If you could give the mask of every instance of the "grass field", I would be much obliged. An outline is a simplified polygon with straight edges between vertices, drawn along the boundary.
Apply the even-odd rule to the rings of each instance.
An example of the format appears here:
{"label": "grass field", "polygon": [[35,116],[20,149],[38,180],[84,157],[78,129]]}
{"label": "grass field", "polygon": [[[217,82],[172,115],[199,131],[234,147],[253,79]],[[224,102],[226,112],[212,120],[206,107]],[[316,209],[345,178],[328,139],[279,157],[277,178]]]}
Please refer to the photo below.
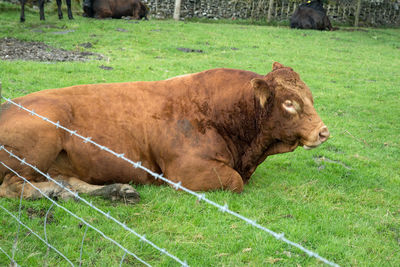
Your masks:
{"label": "grass field", "polygon": [[[48,13],[46,22],[40,22],[37,11],[28,10],[25,24],[19,24],[19,7],[0,2],[0,38],[11,37],[29,41],[40,41],[52,46],[69,50],[90,51],[104,55],[104,59],[85,62],[66,62],[0,61],[0,76],[4,96],[13,98],[44,89],[64,87],[77,84],[147,80],[157,80],[218,67],[245,69],[262,74],[269,72],[274,61],[278,61],[295,69],[312,90],[315,100],[315,108],[330,130],[332,137],[319,148],[309,151],[299,148],[294,152],[270,157],[259,167],[241,195],[222,191],[206,193],[208,198],[221,204],[227,203],[231,209],[278,233],[283,232],[287,238],[342,266],[400,266],[400,29],[364,29],[360,31],[347,28],[332,32],[293,30],[286,27],[193,23],[151,20],[138,23],[122,20],[91,20],[75,15],[75,21],[58,21],[56,13]],[[88,197],[95,205],[142,234],[156,244],[193,266],[321,266],[319,261],[255,228],[202,202],[183,192],[178,192],[166,186],[136,186],[142,198],[139,204],[130,206]],[[97,227],[154,266],[179,266],[176,262],[150,247],[82,203],[70,201],[59,203]],[[59,208],[53,208],[47,226],[48,241],[78,265],[82,239],[85,229],[78,221]],[[15,258],[20,266],[37,266],[46,263],[50,266],[68,266],[67,262],[51,250],[46,257],[47,247],[25,229],[20,230]],[[88,230],[84,241],[82,260],[84,266],[118,266],[124,253],[92,230]],[[49,200],[22,201],[21,220],[43,237],[44,216],[50,205]],[[18,225],[12,217],[0,210],[0,247],[10,255]],[[18,215],[19,199],[0,199],[0,203],[14,214]],[[141,266],[132,256],[126,256],[124,265]],[[183,53],[178,47],[204,50],[203,53]],[[9,264],[9,260],[0,251],[0,267]],[[86,49],[78,45],[91,42],[94,47]],[[66,34],[53,34],[53,32],[73,30]],[[101,69],[102,65],[113,69]]]}

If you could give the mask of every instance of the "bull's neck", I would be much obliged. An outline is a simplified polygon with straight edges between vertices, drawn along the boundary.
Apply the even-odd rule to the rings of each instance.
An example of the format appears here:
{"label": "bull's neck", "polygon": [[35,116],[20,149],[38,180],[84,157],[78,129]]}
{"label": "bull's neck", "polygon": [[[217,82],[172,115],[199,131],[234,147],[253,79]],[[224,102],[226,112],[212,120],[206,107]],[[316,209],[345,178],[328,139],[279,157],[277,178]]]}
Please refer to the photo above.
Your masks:
{"label": "bull's neck", "polygon": [[254,112],[255,123],[257,128],[257,134],[252,140],[251,144],[248,146],[246,148],[241,155],[240,159],[236,168],[241,175],[244,180],[247,181],[255,170],[257,166],[265,160],[267,156],[267,151],[268,149],[274,141],[274,138],[271,136],[270,131],[265,131],[266,128],[269,128],[271,112],[273,105],[272,101],[267,102],[265,107],[262,107],[259,103],[255,98],[254,105],[255,114]]}
{"label": "bull's neck", "polygon": [[264,155],[269,145],[273,141],[271,137],[266,136],[262,133],[263,125],[267,122],[268,110],[270,110],[272,103],[267,103],[265,108],[260,105],[258,100],[251,94],[250,96],[238,99],[233,104],[233,112],[227,112],[221,109],[219,116],[223,116],[216,120],[225,123],[221,125],[216,125],[218,130],[225,140],[233,157],[234,163],[234,169],[238,171],[246,181],[254,171],[256,166],[265,159]]}

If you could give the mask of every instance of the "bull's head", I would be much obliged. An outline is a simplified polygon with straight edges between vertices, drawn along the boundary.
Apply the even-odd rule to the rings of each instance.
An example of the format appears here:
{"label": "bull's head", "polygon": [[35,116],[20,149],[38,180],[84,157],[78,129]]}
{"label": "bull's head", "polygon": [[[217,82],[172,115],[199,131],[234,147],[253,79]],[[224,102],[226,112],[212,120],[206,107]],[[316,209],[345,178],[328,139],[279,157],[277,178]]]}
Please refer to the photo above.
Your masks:
{"label": "bull's head", "polygon": [[262,79],[253,79],[252,83],[256,97],[259,101],[262,108],[267,110],[268,115],[264,124],[263,129],[267,134],[273,138],[273,144],[269,149],[268,154],[274,154],[292,151],[298,146],[302,146],[306,149],[311,149],[317,147],[328,139],[329,135],[328,129],[322,121],[313,106],[313,98],[310,90],[304,82],[300,78],[298,74],[288,67],[285,67],[276,61],[273,65],[273,71],[268,74]]}

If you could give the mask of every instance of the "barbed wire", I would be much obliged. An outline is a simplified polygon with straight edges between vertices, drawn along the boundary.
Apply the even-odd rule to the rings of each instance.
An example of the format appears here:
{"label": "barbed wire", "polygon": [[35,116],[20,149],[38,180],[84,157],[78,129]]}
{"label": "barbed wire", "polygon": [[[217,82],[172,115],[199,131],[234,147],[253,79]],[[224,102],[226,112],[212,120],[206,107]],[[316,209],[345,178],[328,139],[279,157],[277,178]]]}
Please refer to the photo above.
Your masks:
{"label": "barbed wire", "polygon": [[[93,226],[82,218],[70,211],[66,208],[59,204],[48,196],[37,187],[30,182],[24,177],[7,165],[0,161],[1,166],[2,165],[31,186],[36,190],[42,195],[58,207],[62,209],[75,218],[79,220],[87,226],[99,233],[102,237],[108,240],[113,243],[126,253],[134,257],[145,265],[148,266],[152,266],[140,258],[135,254],[127,249],[119,243],[106,235],[100,230]],[[25,227],[36,236],[44,243],[52,248],[71,264],[73,267],[74,265],[69,259],[56,249],[44,239],[43,239],[31,230],[28,226],[24,225],[21,221],[10,212],[2,206],[0,205],[1,209],[2,208],[21,224],[21,225]],[[45,234],[46,240],[48,235]]]}
{"label": "barbed wire", "polygon": [[198,193],[182,186],[180,181],[176,183],[149,169],[142,165],[141,162],[135,162],[125,157],[123,153],[118,153],[93,141],[91,137],[85,137],[79,134],[75,131],[69,129],[61,125],[59,121],[54,122],[47,118],[15,102],[8,98],[0,96],[6,101],[29,113],[30,115],[34,115],[51,124],[67,132],[72,136],[73,135],[83,140],[84,143],[89,143],[97,147],[103,151],[105,151],[131,164],[134,168],[138,168],[144,170],[155,178],[155,180],[159,179],[170,185],[177,190],[182,190],[196,197],[199,201],[203,201],[217,208],[222,212],[225,212],[244,221],[245,222],[273,236],[275,239],[280,240],[306,253],[308,256],[313,257],[329,265],[338,267],[339,265],[324,258],[312,251],[295,242],[291,241],[284,236],[284,232],[279,234],[259,224],[252,220],[229,209],[227,204],[223,205],[223,206],[207,198],[204,193]]}
{"label": "barbed wire", "polygon": [[29,227],[25,224],[19,219],[15,216],[8,210],[3,206],[1,204],[0,207],[2,209],[12,217],[21,225],[27,229],[28,231],[34,235],[49,247],[51,248],[61,256],[72,266],[74,266],[74,265],[66,256],[53,246],[52,245],[48,243],[35,232]]}
{"label": "barbed wire", "polygon": [[17,266],[17,267],[21,265],[18,265],[16,261],[9,255],[8,254],[5,250],[2,249],[2,247],[0,247],[0,251],[4,254],[5,254],[5,255],[10,261],[10,266]]}
{"label": "barbed wire", "polygon": [[[170,253],[165,249],[158,246],[149,240],[147,239],[145,235],[141,235],[118,220],[112,216],[108,213],[106,213],[95,206],[90,202],[83,198],[79,196],[78,192],[74,192],[70,189],[54,179],[48,174],[44,173],[35,166],[29,163],[24,159],[19,158],[19,157],[10,151],[6,149],[3,145],[0,145],[0,151],[2,150],[8,153],[12,157],[16,159],[22,163],[20,164],[27,165],[50,181],[56,184],[65,190],[72,194],[73,197],[83,202],[95,210],[103,215],[107,218],[113,221],[118,224],[126,230],[132,233],[140,239],[140,241],[147,243],[162,253],[168,256],[178,262],[184,267],[188,267],[186,261],[183,261],[178,258]],[[4,165],[1,161],[0,163]]]}

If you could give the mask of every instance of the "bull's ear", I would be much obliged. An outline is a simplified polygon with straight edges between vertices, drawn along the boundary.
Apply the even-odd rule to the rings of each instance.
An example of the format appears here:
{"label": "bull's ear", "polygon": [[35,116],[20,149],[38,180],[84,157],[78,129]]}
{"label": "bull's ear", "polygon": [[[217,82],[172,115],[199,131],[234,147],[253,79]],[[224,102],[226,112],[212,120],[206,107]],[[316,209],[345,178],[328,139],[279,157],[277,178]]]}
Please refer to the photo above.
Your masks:
{"label": "bull's ear", "polygon": [[263,79],[256,78],[251,80],[251,84],[254,90],[255,97],[259,100],[261,106],[264,107],[264,106],[268,99],[272,95],[272,91],[269,87],[267,83],[264,79]]}
{"label": "bull's ear", "polygon": [[278,69],[286,67],[278,62],[274,62],[272,68],[273,72],[274,71]]}

